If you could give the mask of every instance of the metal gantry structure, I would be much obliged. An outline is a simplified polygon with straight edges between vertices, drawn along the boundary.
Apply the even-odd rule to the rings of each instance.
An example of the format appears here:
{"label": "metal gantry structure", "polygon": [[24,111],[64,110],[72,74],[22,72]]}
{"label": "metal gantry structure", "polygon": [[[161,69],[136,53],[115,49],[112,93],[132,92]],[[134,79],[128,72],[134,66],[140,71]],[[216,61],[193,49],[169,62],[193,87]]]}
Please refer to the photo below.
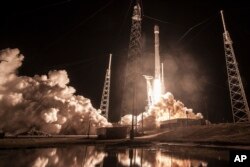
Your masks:
{"label": "metal gantry structure", "polygon": [[122,115],[131,114],[131,112],[135,110],[134,106],[136,102],[136,89],[138,82],[137,83],[138,71],[139,59],[141,56],[141,13],[140,4],[135,4],[132,19],[132,23],[130,36],[130,40],[128,52],[128,57],[126,66],[125,71],[125,78],[123,92],[122,102],[121,107],[122,111]]}
{"label": "metal gantry structure", "polygon": [[109,101],[110,91],[111,75],[111,68],[112,54],[110,54],[109,60],[109,64],[108,68],[106,72],[104,84],[102,96],[101,102],[100,106],[101,114],[108,119],[109,107]]}
{"label": "metal gantry structure", "polygon": [[240,74],[233,47],[233,42],[230,37],[229,32],[227,31],[223,13],[221,9],[221,14],[224,31],[223,35],[224,43],[225,56],[227,69],[228,78],[229,90],[230,92],[231,106],[233,118],[234,123],[250,123],[250,113],[248,104],[246,96],[242,82]]}
{"label": "metal gantry structure", "polygon": [[[141,14],[141,10],[139,2],[137,1],[133,11],[132,22],[131,28],[130,39],[127,62],[125,70],[125,79],[124,83],[122,100],[121,105],[122,115],[131,114],[132,114],[132,130],[131,134],[135,134],[134,133],[134,125],[137,125],[137,113],[140,107],[138,103],[140,100],[140,96],[142,95],[141,91],[139,94],[140,83],[139,79],[143,80],[143,78],[140,71],[141,71],[140,59],[142,54],[141,33],[141,22],[142,18]],[[133,135],[132,136],[131,138],[133,138]]]}

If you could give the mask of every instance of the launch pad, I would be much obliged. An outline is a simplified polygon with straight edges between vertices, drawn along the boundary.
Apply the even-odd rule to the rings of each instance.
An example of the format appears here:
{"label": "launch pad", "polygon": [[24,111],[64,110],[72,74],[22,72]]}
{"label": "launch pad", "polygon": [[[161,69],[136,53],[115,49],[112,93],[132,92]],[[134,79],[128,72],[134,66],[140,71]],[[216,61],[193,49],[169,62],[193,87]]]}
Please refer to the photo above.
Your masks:
{"label": "launch pad", "polygon": [[127,138],[127,137],[129,130],[130,127],[128,126],[115,126],[111,127],[101,127],[96,129],[96,134],[97,132],[98,139],[123,139]]}
{"label": "launch pad", "polygon": [[182,127],[195,126],[202,125],[206,125],[206,123],[205,119],[195,119],[183,118],[180,118],[176,119],[172,119],[164,121],[161,121],[160,124],[160,128],[163,129],[172,129]]}

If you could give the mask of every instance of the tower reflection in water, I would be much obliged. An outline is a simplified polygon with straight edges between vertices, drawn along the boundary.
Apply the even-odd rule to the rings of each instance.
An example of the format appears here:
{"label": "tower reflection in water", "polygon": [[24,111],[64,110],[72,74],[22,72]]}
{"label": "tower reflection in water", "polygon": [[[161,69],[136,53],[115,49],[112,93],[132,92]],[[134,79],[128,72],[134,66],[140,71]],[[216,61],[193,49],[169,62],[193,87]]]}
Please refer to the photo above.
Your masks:
{"label": "tower reflection in water", "polygon": [[83,147],[75,147],[71,149],[52,149],[48,150],[39,156],[33,163],[33,167],[50,166],[61,167],[65,166],[84,167],[119,167],[117,166],[124,167],[170,167],[203,167],[207,166],[207,162],[196,159],[185,158],[179,157],[174,156],[169,153],[165,153],[160,149],[154,149],[154,150],[142,148],[118,149],[105,149],[103,148],[98,150],[93,146],[87,146]]}

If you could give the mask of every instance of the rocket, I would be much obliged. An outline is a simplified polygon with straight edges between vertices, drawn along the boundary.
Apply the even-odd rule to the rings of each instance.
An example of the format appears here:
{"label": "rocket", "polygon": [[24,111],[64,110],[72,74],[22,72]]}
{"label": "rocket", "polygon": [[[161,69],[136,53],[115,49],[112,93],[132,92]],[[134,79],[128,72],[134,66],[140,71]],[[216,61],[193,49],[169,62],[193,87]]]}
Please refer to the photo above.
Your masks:
{"label": "rocket", "polygon": [[159,28],[156,24],[154,27],[155,43],[155,75],[153,85],[153,99],[154,103],[159,101],[160,98],[162,93],[161,86],[162,88],[161,83],[161,68],[160,63],[159,46]]}
{"label": "rocket", "polygon": [[160,79],[161,77],[160,61],[159,48],[159,28],[156,24],[154,27],[155,41],[155,79]]}
{"label": "rocket", "polygon": [[162,87],[160,88],[156,88],[155,86],[155,89],[161,89],[159,90],[161,94],[164,94],[165,92],[164,78],[164,74],[163,63],[160,63],[159,44],[160,46],[159,41],[159,26],[155,25],[154,27],[155,43],[155,75],[154,79],[159,81],[156,82],[159,82],[160,80],[160,84],[158,86]]}
{"label": "rocket", "polygon": [[[163,64],[164,63],[160,64],[159,44],[159,28],[156,24],[154,27],[155,43],[155,74],[154,78],[151,76],[144,75],[145,78],[147,83],[148,104],[148,106],[150,106],[158,102],[161,97],[161,95],[165,93],[164,81]],[[153,85],[151,85],[151,81],[153,78]]]}

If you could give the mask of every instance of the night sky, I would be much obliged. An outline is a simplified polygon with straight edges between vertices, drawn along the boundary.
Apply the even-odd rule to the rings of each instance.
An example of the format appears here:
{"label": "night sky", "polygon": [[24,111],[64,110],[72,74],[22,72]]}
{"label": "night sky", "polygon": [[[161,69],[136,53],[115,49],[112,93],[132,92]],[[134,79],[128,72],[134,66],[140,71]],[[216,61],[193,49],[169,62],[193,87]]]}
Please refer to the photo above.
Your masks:
{"label": "night sky", "polygon": [[[23,65],[19,71],[19,75],[33,76],[37,74],[47,74],[49,70],[56,70],[65,69],[68,73],[70,80],[70,85],[76,88],[78,94],[90,99],[94,107],[99,108],[109,53],[113,53],[110,121],[119,121],[121,96],[124,79],[124,69],[127,56],[131,23],[132,10],[134,2],[127,0],[93,0],[89,1],[77,0],[59,0],[55,1],[45,0],[35,0],[34,2],[24,1],[1,1],[1,7],[0,16],[1,20],[0,33],[0,49],[9,48],[18,48],[25,57]],[[241,2],[237,0],[231,1],[191,0],[187,1],[173,0],[142,0],[142,7],[144,16],[142,23],[143,56],[148,67],[147,74],[153,74],[153,67],[149,64],[154,64],[153,60],[154,44],[153,28],[154,24],[158,24],[160,28],[160,55],[165,67],[165,83],[168,91],[172,92],[176,99],[180,100],[189,108],[193,108],[195,112],[200,112],[212,122],[232,122],[230,103],[222,34],[223,29],[219,12],[223,8],[228,30],[234,43],[234,48],[245,90],[249,103],[250,95],[250,69],[249,62],[250,50],[249,46],[250,30],[250,7],[246,1]]]}

